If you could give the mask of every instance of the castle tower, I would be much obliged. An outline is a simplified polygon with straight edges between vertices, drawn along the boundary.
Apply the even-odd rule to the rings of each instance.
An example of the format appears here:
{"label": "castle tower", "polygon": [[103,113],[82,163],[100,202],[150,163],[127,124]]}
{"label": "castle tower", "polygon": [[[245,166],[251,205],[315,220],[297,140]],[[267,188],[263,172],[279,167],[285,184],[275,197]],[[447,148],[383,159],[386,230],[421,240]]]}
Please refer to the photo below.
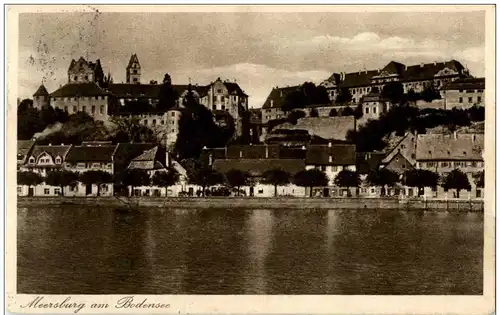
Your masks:
{"label": "castle tower", "polygon": [[130,59],[130,60],[126,69],[126,83],[133,84],[140,84],[141,71],[141,67],[138,58],[136,54],[133,54]]}
{"label": "castle tower", "polygon": [[40,109],[45,105],[49,105],[49,94],[43,84],[38,88],[38,89],[33,95],[33,107],[36,108]]}

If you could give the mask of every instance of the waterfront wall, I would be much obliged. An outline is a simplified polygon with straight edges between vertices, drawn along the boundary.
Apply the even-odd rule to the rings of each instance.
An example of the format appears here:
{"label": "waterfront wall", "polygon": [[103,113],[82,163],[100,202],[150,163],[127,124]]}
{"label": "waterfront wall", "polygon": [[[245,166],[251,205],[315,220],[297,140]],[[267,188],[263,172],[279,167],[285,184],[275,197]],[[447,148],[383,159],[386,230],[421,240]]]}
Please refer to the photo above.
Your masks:
{"label": "waterfront wall", "polygon": [[168,208],[205,209],[209,208],[246,209],[288,209],[292,210],[337,209],[383,209],[406,210],[449,211],[471,211],[476,212],[484,210],[484,202],[480,200],[434,200],[412,199],[383,198],[279,198],[223,197],[191,198],[175,197],[164,198],[160,197],[136,197],[132,198],[120,197],[90,197],[86,198],[76,197],[18,197],[18,207],[35,206],[64,206],[68,205],[81,206],[100,206],[104,209],[126,206]]}

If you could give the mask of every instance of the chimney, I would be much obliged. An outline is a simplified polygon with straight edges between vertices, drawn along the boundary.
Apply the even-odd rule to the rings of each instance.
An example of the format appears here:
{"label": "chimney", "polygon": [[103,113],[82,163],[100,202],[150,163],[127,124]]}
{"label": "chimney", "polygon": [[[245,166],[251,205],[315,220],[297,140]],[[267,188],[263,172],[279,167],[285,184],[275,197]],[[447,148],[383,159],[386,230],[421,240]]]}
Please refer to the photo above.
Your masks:
{"label": "chimney", "polygon": [[453,135],[453,136],[456,141],[457,137],[457,132],[455,131],[454,130]]}
{"label": "chimney", "polygon": [[50,144],[49,142],[48,146],[52,146],[51,142]]}
{"label": "chimney", "polygon": [[332,147],[332,143],[330,142],[328,142],[328,147],[331,148]]}
{"label": "chimney", "polygon": [[239,152],[239,157],[242,158],[243,157],[243,153],[241,149]]}
{"label": "chimney", "polygon": [[424,67],[424,63],[422,61],[420,64],[421,69],[422,68]]}
{"label": "chimney", "polygon": [[267,159],[269,156],[269,152],[268,147],[269,146],[265,145],[265,158]]}
{"label": "chimney", "polygon": [[64,143],[61,143],[61,146],[64,146]]}
{"label": "chimney", "polygon": [[333,162],[333,158],[330,154],[329,159],[329,163],[332,163]]}
{"label": "chimney", "polygon": [[211,152],[209,155],[209,166],[212,166],[213,161],[213,157]]}
{"label": "chimney", "polygon": [[170,167],[170,163],[171,163],[170,159],[170,155],[168,151],[167,150],[166,155],[165,165],[168,169]]}

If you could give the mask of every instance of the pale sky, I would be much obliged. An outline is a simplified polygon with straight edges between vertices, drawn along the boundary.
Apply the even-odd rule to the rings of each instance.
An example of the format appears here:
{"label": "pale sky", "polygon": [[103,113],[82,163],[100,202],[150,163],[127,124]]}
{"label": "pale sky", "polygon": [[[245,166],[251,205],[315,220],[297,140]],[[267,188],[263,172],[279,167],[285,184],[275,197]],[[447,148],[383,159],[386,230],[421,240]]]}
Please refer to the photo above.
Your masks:
{"label": "pale sky", "polygon": [[20,15],[19,90],[21,98],[31,98],[43,79],[49,93],[67,83],[67,69],[72,58],[87,57],[93,61],[99,57],[106,73],[110,71],[116,84],[125,81],[125,68],[132,53],[136,53],[142,66],[142,83],[148,83],[151,79],[161,82],[165,73],[169,73],[174,84],[187,84],[190,77],[193,83],[207,84],[219,77],[237,82],[248,95],[250,107],[260,107],[273,87],[299,84],[308,81],[319,83],[333,72],[352,72],[367,69],[379,69],[392,60],[409,65],[414,64],[455,59],[463,63],[476,76],[484,76],[485,12],[455,13],[338,13],[327,13],[55,13],[51,14],[33,13]]}

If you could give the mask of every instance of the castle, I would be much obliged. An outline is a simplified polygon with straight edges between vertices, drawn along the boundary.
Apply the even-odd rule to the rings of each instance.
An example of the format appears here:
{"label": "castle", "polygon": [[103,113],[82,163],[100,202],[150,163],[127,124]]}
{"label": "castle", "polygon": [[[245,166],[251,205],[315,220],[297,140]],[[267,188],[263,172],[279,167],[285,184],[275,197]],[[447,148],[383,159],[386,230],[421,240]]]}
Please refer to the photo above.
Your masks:
{"label": "castle", "polygon": [[[141,82],[142,69],[137,55],[133,53],[125,69],[126,75],[126,83],[114,83],[110,74],[105,75],[99,59],[92,63],[81,56],[78,60],[72,60],[68,69],[68,80],[66,84],[50,94],[42,83],[33,96],[33,107],[51,106],[66,111],[69,115],[78,112],[85,112],[95,119],[105,121],[111,116],[122,115],[120,110],[130,101],[137,101],[146,102],[154,107],[159,103],[160,93],[162,85],[152,81],[148,84]],[[242,135],[242,113],[248,110],[248,96],[237,83],[224,81],[219,78],[206,86],[196,85],[172,85],[178,96],[177,105],[162,113],[151,113],[138,108],[132,116],[138,116],[141,122],[149,127],[164,129],[167,146],[177,139],[179,121],[182,114],[182,105],[189,88],[191,88],[199,102],[218,116],[231,115],[235,122],[236,135]]]}

